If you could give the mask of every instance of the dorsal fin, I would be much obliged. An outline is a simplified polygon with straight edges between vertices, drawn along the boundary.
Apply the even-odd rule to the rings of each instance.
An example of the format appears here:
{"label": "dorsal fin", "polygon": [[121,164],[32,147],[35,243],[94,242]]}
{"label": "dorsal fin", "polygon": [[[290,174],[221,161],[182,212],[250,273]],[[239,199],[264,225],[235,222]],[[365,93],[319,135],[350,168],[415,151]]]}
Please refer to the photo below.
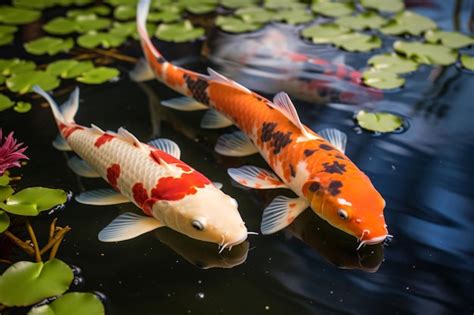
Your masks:
{"label": "dorsal fin", "polygon": [[140,141],[132,134],[124,128],[122,127],[121,126],[118,130],[118,136],[122,138],[124,140],[128,142],[137,147],[141,147],[142,145]]}
{"label": "dorsal fin", "polygon": [[232,80],[217,72],[210,68],[207,68],[208,71],[210,79],[216,81],[230,85],[239,89],[245,92],[246,93],[251,94],[252,92],[248,89],[242,85]]}
{"label": "dorsal fin", "polygon": [[301,122],[295,107],[288,95],[288,94],[281,92],[276,94],[273,100],[273,103],[269,105],[279,111],[297,127],[298,127],[303,134],[307,139],[316,139],[317,137],[307,131],[305,127]]}
{"label": "dorsal fin", "polygon": [[101,128],[93,124],[91,124],[91,128],[95,131],[102,134],[105,133]]}

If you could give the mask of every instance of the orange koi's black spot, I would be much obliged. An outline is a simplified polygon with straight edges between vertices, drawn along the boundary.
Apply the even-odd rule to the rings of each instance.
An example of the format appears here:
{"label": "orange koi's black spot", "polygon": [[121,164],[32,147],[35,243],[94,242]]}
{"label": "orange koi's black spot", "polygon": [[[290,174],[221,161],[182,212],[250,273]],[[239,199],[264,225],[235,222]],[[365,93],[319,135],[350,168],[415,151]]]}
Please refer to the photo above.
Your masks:
{"label": "orange koi's black spot", "polygon": [[94,144],[96,148],[97,147],[98,148],[104,144],[112,140],[115,136],[107,134],[104,134],[97,138],[97,139]]}
{"label": "orange koi's black spot", "polygon": [[344,157],[340,155],[336,155],[335,158],[343,160],[345,160],[345,158]]}
{"label": "orange koi's black spot", "polygon": [[270,142],[270,144],[273,148],[273,154],[278,154],[281,150],[283,148],[292,142],[291,137],[292,132],[288,132],[284,133],[280,131],[275,131],[277,124],[275,123],[270,123],[264,122],[262,128],[261,138],[262,142]]}
{"label": "orange koi's black spot", "polygon": [[341,192],[340,189],[343,185],[341,181],[336,180],[329,183],[328,190],[331,195],[335,196],[339,194]]}
{"label": "orange koi's black spot", "polygon": [[346,165],[344,164],[340,164],[339,162],[335,161],[331,164],[327,162],[323,164],[325,171],[325,172],[333,174],[335,173],[342,174],[347,171],[345,169]]}
{"label": "orange koi's black spot", "polygon": [[296,174],[295,170],[292,164],[289,165],[290,170],[290,174],[293,178],[294,176],[295,178]]}
{"label": "orange koi's black spot", "polygon": [[303,152],[306,157],[308,157],[312,155],[312,154],[318,150],[315,149],[305,149],[304,152]]}
{"label": "orange koi's black spot", "polygon": [[316,182],[314,182],[310,184],[309,189],[311,192],[315,192],[319,190],[320,188],[320,183]]}
{"label": "orange koi's black spot", "polygon": [[319,147],[322,149],[329,151],[334,150],[333,147],[332,147],[329,145],[325,144],[321,144]]}
{"label": "orange koi's black spot", "polygon": [[209,85],[207,81],[200,78],[193,79],[192,77],[185,73],[183,76],[184,79],[188,88],[192,93],[193,98],[200,102],[204,104],[209,105],[210,101],[207,93],[207,89]]}
{"label": "orange koi's black spot", "polygon": [[120,176],[120,165],[118,164],[113,164],[108,168],[107,169],[107,179],[109,183],[116,191],[120,191],[118,187],[117,186],[117,182]]}

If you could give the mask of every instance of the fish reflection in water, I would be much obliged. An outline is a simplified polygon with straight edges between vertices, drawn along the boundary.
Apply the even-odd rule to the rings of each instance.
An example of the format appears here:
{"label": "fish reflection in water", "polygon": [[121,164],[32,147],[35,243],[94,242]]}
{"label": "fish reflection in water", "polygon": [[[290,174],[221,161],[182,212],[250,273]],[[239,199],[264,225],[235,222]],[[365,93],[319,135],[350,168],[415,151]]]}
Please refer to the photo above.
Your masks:
{"label": "fish reflection in water", "polygon": [[155,231],[154,236],[161,242],[170,248],[188,262],[202,269],[219,268],[228,269],[240,265],[246,261],[249,248],[249,243],[246,241],[228,250],[227,249],[219,253],[216,245],[208,242],[199,241],[191,238],[167,228],[163,228]]}

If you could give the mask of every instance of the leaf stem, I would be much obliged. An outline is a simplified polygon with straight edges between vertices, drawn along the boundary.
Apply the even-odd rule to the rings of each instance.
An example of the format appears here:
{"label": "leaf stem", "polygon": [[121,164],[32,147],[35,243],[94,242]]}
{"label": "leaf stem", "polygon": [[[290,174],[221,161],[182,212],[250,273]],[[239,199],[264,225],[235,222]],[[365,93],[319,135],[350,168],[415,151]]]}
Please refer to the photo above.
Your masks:
{"label": "leaf stem", "polygon": [[33,242],[34,250],[34,254],[36,262],[41,262],[41,256],[37,240],[35,233],[31,224],[27,219],[26,224],[26,226],[32,242]]}
{"label": "leaf stem", "polygon": [[2,259],[0,259],[0,263],[9,264],[9,265],[13,264],[10,260]]}
{"label": "leaf stem", "polygon": [[55,258],[56,255],[60,245],[63,239],[65,234],[62,234],[59,238],[54,244],[50,252],[49,259],[50,260],[54,258]]}
{"label": "leaf stem", "polygon": [[57,242],[59,243],[61,242],[64,235],[65,234],[71,230],[72,229],[68,226],[67,226],[63,228],[59,228],[59,231],[55,233],[54,237],[40,250],[40,255],[44,254],[46,252],[52,248]]}
{"label": "leaf stem", "polygon": [[29,255],[32,256],[34,256],[34,250],[23,241],[17,237],[12,233],[10,231],[6,230],[3,234],[11,240],[19,247]]}
{"label": "leaf stem", "polygon": [[50,242],[54,236],[56,227],[56,223],[58,219],[56,218],[54,218],[50,225],[49,236],[48,242]]}

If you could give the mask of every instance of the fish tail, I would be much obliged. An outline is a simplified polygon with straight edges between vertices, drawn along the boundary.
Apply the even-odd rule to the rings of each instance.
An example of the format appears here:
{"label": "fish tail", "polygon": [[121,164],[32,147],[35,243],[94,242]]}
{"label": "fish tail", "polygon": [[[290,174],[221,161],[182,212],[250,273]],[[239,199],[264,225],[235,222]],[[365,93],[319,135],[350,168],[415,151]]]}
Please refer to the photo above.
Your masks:
{"label": "fish tail", "polygon": [[137,12],[136,16],[137,30],[139,34],[140,40],[147,58],[150,59],[150,57],[158,58],[164,62],[164,58],[154,46],[151,41],[150,37],[146,28],[146,20],[149,12],[150,4],[150,0],[140,0],[137,6]]}
{"label": "fish tail", "polygon": [[63,124],[70,124],[74,123],[74,118],[78,110],[79,104],[79,89],[77,88],[72,92],[68,100],[60,107],[57,104],[48,93],[45,92],[42,88],[36,85],[32,88],[36,93],[40,95],[47,100],[52,110],[54,116],[58,124],[62,123]]}

